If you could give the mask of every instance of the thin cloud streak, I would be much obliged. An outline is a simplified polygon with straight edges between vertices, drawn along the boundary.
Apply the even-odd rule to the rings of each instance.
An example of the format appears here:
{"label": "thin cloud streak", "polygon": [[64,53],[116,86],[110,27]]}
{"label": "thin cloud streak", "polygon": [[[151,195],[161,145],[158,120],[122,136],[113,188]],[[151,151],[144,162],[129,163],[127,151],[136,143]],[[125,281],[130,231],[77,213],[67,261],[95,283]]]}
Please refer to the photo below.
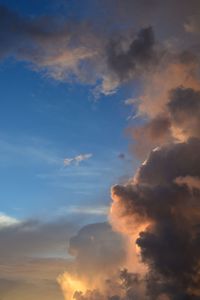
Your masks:
{"label": "thin cloud streak", "polygon": [[74,163],[78,166],[80,163],[87,160],[93,156],[94,155],[90,153],[88,154],[81,154],[76,156],[72,158],[65,158],[64,161],[64,165],[65,167],[70,165]]}
{"label": "thin cloud streak", "polygon": [[82,215],[89,215],[106,216],[108,215],[109,207],[107,206],[99,206],[97,205],[92,207],[92,206],[81,205],[77,206],[73,205],[68,205],[70,206],[60,208],[58,213],[59,215],[59,211],[62,215],[68,214],[72,214],[77,215],[75,214]]}

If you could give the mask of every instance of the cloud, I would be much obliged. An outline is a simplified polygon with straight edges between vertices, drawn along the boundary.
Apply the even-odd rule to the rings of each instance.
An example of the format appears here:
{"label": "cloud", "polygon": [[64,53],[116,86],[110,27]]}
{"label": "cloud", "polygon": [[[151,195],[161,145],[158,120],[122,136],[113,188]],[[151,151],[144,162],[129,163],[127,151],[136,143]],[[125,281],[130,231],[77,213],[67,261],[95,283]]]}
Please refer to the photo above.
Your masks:
{"label": "cloud", "polygon": [[[187,21],[187,16],[193,16],[199,8],[199,1],[193,0],[190,4],[185,0],[182,10],[179,16],[175,13],[181,3],[177,0],[175,4],[172,0],[167,3],[154,0],[141,2],[125,0],[126,1],[117,0],[117,3],[110,1],[94,1],[95,4],[90,1],[86,5],[88,10],[94,10],[85,19],[75,20],[66,17],[59,12],[54,12],[54,15],[27,16],[21,15],[6,6],[0,5],[0,14],[1,18],[0,29],[1,46],[0,51],[0,59],[4,60],[11,57],[19,61],[27,62],[35,71],[39,71],[56,80],[70,82],[74,80],[94,86],[94,94],[98,96],[102,93],[106,95],[112,94],[122,84],[139,79],[143,81],[145,75],[151,77],[151,73],[156,71],[158,67],[166,57],[168,52],[170,57],[182,51],[184,47],[180,47],[181,41],[177,41],[178,47],[172,41],[174,32],[171,28],[172,24],[175,31],[182,26],[185,41],[189,44],[190,40],[184,30],[184,25]],[[107,11],[103,19],[98,17],[100,11]],[[161,41],[159,43],[155,33],[157,33]],[[192,48],[186,44],[186,50]],[[83,6],[79,2],[80,11]],[[167,21],[171,18],[172,22]]]}
{"label": "cloud", "polygon": [[[145,159],[132,178],[123,185],[115,185],[111,191],[112,202],[110,216],[111,223],[114,229],[128,236],[136,246],[132,248],[133,255],[139,253],[140,259],[144,266],[143,270],[138,267],[137,272],[143,277],[143,292],[138,299],[167,299],[171,300],[178,299],[200,299],[199,281],[200,281],[198,268],[200,261],[199,250],[200,246],[199,239],[199,228],[200,220],[199,209],[200,191],[199,187],[200,169],[199,153],[200,149],[199,123],[200,103],[199,56],[190,43],[187,51],[183,50],[189,39],[185,38],[185,43],[181,50],[180,43],[171,43],[160,44],[154,40],[147,49],[153,56],[148,57],[147,63],[141,71],[141,75],[136,72],[139,83],[139,92],[124,103],[135,106],[136,114],[141,118],[136,127],[131,126],[128,131],[133,141],[134,152],[141,158]],[[127,54],[128,64],[123,64],[123,56],[121,60],[122,66],[114,71],[124,70],[130,80],[134,79],[135,64],[131,62],[132,56]],[[116,48],[119,55],[127,52]],[[180,17],[182,26],[187,19]],[[123,74],[121,81],[128,79]],[[190,5],[184,1],[185,9]],[[177,14],[172,12],[172,18]],[[178,0],[174,6],[178,5]]]}
{"label": "cloud", "polygon": [[124,103],[126,105],[132,105],[137,103],[138,101],[138,99],[133,98],[129,98],[125,100]]}
{"label": "cloud", "polygon": [[118,300],[122,299],[127,300],[133,297],[133,299],[143,299],[141,291],[142,291],[142,282],[138,274],[133,273],[129,272],[125,269],[124,269],[120,271],[116,274],[117,275],[110,278],[105,282],[105,289],[103,290],[99,289],[91,290],[87,290],[85,293],[78,291],[75,292],[73,297],[77,300],[88,300],[97,299],[101,300],[106,299]]}
{"label": "cloud", "polygon": [[200,189],[200,178],[198,177],[188,176],[184,176],[186,177],[178,177],[175,179],[175,183],[179,185],[184,185],[189,186],[187,187],[191,189],[191,191],[198,189],[196,190]]}
{"label": "cloud", "polygon": [[105,274],[109,274],[114,268],[116,271],[116,265],[122,264],[125,259],[125,253],[123,237],[122,237],[117,233],[113,232],[111,226],[106,223],[96,223],[87,225],[80,230],[75,237],[70,238],[69,249],[69,253],[75,257],[75,271],[79,274],[85,275],[87,271],[88,277],[95,276],[105,276]]}
{"label": "cloud", "polygon": [[200,92],[190,88],[185,89],[180,87],[171,91],[170,96],[170,100],[168,104],[169,113],[169,117],[171,122],[172,130],[175,136],[176,137],[182,139],[186,139],[190,137],[195,137],[200,138]]}
{"label": "cloud", "polygon": [[101,291],[107,279],[111,278],[113,274],[118,273],[118,269],[123,266],[127,259],[126,248],[126,239],[118,233],[114,232],[108,223],[93,223],[85,226],[79,230],[77,234],[70,239],[68,252],[72,255],[73,259],[71,266],[67,267],[65,273],[60,275],[58,279],[59,282],[66,298],[67,299],[74,296],[76,292],[85,292],[89,290],[100,288]]}
{"label": "cloud", "polygon": [[127,129],[127,132],[130,137],[133,138],[134,142],[133,149],[134,153],[140,158],[145,158],[147,153],[152,149],[158,146],[163,144],[164,142],[168,142],[172,140],[170,128],[170,121],[166,115],[161,114],[157,116],[143,125],[131,127]]}
{"label": "cloud", "polygon": [[[16,299],[22,299],[19,297],[25,297],[29,300],[36,298],[43,297],[43,299],[62,299],[61,290],[57,287],[60,283],[64,292],[63,280],[70,279],[77,277],[87,283],[91,287],[99,281],[99,286],[104,278],[111,276],[112,272],[122,265],[126,259],[125,239],[120,234],[113,232],[111,226],[107,223],[96,223],[85,226],[77,232],[77,227],[63,219],[58,219],[53,222],[46,223],[36,220],[31,220],[16,222],[9,226],[5,223],[0,229],[0,237],[1,241],[0,252],[0,296],[7,300],[13,299],[14,295]],[[96,214],[96,211],[91,212]],[[58,277],[58,284],[56,281]]]}
{"label": "cloud", "polygon": [[[186,142],[171,144],[167,146],[162,146],[151,153],[145,162],[138,170],[133,180],[126,185],[122,186],[118,185],[113,187],[112,192],[113,202],[111,216],[114,226],[119,230],[131,235],[137,231],[137,236],[136,243],[139,247],[141,251],[141,257],[144,263],[148,265],[149,271],[147,274],[148,279],[147,283],[147,293],[150,293],[150,299],[156,299],[163,293],[171,299],[196,296],[200,296],[198,287],[199,277],[197,266],[200,260],[199,251],[199,224],[200,220],[199,211],[199,199],[200,191],[199,187],[200,165],[199,155],[200,147],[200,143],[199,139],[191,139]],[[150,282],[152,286],[150,290]]]}
{"label": "cloud", "polygon": [[185,28],[186,32],[194,34],[199,34],[200,32],[200,27],[199,14],[200,13],[196,12],[197,13],[191,16],[189,16],[187,21],[184,25],[184,30]]}
{"label": "cloud", "polygon": [[14,218],[2,213],[0,213],[0,229],[4,227],[15,226],[20,223],[20,221]]}
{"label": "cloud", "polygon": [[133,128],[129,128],[127,131],[134,140],[133,150],[138,156],[144,158],[149,151],[155,147],[174,141],[185,141],[192,137],[196,138],[200,138],[200,121],[200,91],[192,88],[185,88],[181,86],[168,91],[168,99],[160,112],[159,112],[143,125],[138,126]]}
{"label": "cloud", "polygon": [[88,206],[88,207],[84,205],[85,206],[69,206],[66,208],[66,212],[70,214],[72,214],[95,215],[106,216],[108,213],[108,209],[110,209],[106,206],[93,206],[95,207]]}
{"label": "cloud", "polygon": [[0,230],[1,247],[0,248],[0,260],[7,259],[16,259],[25,257],[29,257],[46,255],[51,256],[58,255],[65,255],[66,251],[66,244],[68,239],[75,229],[75,225],[72,224],[62,219],[49,223],[43,223],[37,220],[17,221],[13,222],[13,218],[9,217],[6,217],[6,220],[12,221],[9,227],[7,223],[2,223]]}
{"label": "cloud", "polygon": [[[21,16],[5,6],[1,5],[0,9],[1,19],[1,28],[5,28],[1,32],[1,38],[3,42],[0,54],[2,59],[7,56],[13,56],[19,59],[29,61],[41,68],[49,68],[49,72],[53,72],[52,67],[54,67],[54,77],[64,76],[64,70],[72,71],[76,72],[76,68],[81,60],[89,58],[93,53],[80,41],[79,47],[73,47],[73,39],[76,38],[76,31],[87,29],[87,25],[82,24],[78,29],[76,24],[71,23],[62,18],[46,16],[37,17],[33,18]],[[60,52],[56,45],[51,44],[52,40],[60,45]],[[72,32],[72,26],[74,27]]]}
{"label": "cloud", "polygon": [[57,220],[53,222],[44,223],[37,220],[19,220],[2,214],[0,218],[0,238],[1,242],[0,249],[0,297],[7,300],[25,298],[29,300],[42,297],[44,299],[62,299],[62,294],[56,281],[56,277],[62,272],[64,272],[65,268],[69,263],[69,255],[67,255],[67,244],[70,238],[76,231],[76,226],[62,219]]}
{"label": "cloud", "polygon": [[[79,78],[79,80],[89,82],[94,82],[97,77],[93,71],[94,76],[90,76],[95,61],[98,56],[100,57],[100,45],[103,41],[99,34],[98,38],[92,31],[90,24],[86,22],[75,22],[66,18],[61,15],[49,16],[46,15],[33,17],[23,16],[13,11],[6,6],[0,5],[0,12],[1,19],[0,28],[0,36],[1,42],[0,57],[2,60],[8,57],[14,57],[16,60],[28,62],[34,70],[41,71],[57,80],[66,81],[71,80],[70,76]],[[87,68],[82,67],[83,63]]]}
{"label": "cloud", "polygon": [[[103,288],[98,288],[92,289],[91,284],[88,289],[83,283],[83,282],[79,280],[75,277],[70,277],[66,274],[63,278],[64,292],[65,299],[73,298],[77,300],[89,300],[96,299],[103,300],[105,299],[120,300],[122,299],[127,300],[133,297],[133,299],[145,299],[142,296],[142,281],[139,275],[131,272],[128,272],[127,269],[123,269],[117,272],[114,276],[110,277],[103,282]],[[73,283],[77,288],[73,294]]]}
{"label": "cloud", "polygon": [[72,158],[65,158],[64,161],[64,166],[68,166],[72,164],[72,163],[76,163],[74,164],[78,165],[83,161],[87,160],[93,156],[94,155],[90,153],[88,154],[81,154],[76,156]]}
{"label": "cloud", "polygon": [[130,77],[130,78],[134,76],[134,72],[137,75],[147,70],[151,66],[155,65],[156,61],[156,53],[154,49],[155,43],[153,30],[150,26],[141,30],[133,40],[127,47],[127,49],[123,50],[123,41],[118,40],[114,41],[114,40],[110,42],[108,49],[108,63],[110,67],[119,77],[121,81]]}

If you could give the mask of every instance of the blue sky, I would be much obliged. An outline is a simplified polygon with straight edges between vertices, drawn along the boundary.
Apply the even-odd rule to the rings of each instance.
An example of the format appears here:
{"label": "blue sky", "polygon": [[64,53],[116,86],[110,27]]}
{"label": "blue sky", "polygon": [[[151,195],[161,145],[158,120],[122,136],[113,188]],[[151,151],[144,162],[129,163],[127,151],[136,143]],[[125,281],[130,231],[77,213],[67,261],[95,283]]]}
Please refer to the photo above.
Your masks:
{"label": "blue sky", "polygon": [[[109,204],[109,198],[110,186],[121,178],[132,174],[132,164],[127,149],[128,140],[123,130],[128,126],[127,118],[130,114],[131,110],[130,106],[124,105],[124,100],[130,96],[130,91],[126,88],[120,90],[117,95],[103,96],[96,100],[91,86],[77,83],[60,82],[47,77],[40,72],[36,72],[28,65],[22,62],[17,62],[12,59],[8,59],[0,65],[0,75],[1,89],[0,93],[1,103],[0,119],[1,129],[0,134],[1,156],[0,160],[1,192],[1,209],[3,213],[17,217],[23,218],[35,216],[48,217],[61,213],[62,207],[65,214],[69,206],[68,214],[73,206],[104,206]],[[64,166],[64,159],[91,152],[92,156],[86,161],[82,161],[79,165],[75,164]],[[125,159],[119,159],[119,153],[126,153]]]}

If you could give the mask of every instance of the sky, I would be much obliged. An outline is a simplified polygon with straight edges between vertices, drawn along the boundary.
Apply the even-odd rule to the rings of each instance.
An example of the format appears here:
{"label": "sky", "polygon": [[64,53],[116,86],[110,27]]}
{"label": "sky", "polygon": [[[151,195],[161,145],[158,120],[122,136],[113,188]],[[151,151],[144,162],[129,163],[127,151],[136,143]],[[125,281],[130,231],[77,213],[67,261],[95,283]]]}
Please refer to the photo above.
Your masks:
{"label": "sky", "polygon": [[[7,61],[1,65],[0,75],[2,84],[1,95],[2,102],[1,119],[1,144],[2,212],[18,217],[25,217],[37,215],[55,214],[63,206],[75,206],[87,202],[89,206],[101,200],[105,206],[109,202],[109,186],[125,173],[124,169],[128,170],[129,166],[126,160],[119,159],[119,154],[127,151],[127,141],[123,130],[126,124],[130,109],[123,106],[123,93],[113,100],[113,97],[96,101],[90,94],[89,88],[78,84],[73,85],[56,82],[32,71],[21,63]],[[92,154],[89,158],[77,163],[71,163],[65,166],[64,159],[88,154]],[[96,194],[98,189],[99,199],[94,199]]]}
{"label": "sky", "polygon": [[200,0],[57,0],[0,0],[0,176],[1,180],[0,207],[0,299],[9,300],[73,300],[185,300],[200,300],[200,244],[199,240],[200,180],[200,71],[199,55],[200,41]]}
{"label": "sky", "polygon": [[[132,171],[129,165],[133,163],[127,152],[127,140],[124,129],[128,123],[127,119],[134,111],[129,107],[124,105],[124,99],[129,97],[130,91],[122,88],[118,95],[101,96],[96,99],[91,85],[85,85],[78,82],[73,83],[56,80],[41,72],[37,72],[26,62],[17,61],[12,58],[6,58],[1,64],[0,69],[2,110],[1,111],[1,131],[0,136],[1,150],[1,176],[2,180],[1,201],[1,212],[17,218],[27,218],[37,216],[42,218],[59,214],[63,207],[69,208],[82,206],[83,202],[89,206],[106,206],[109,202],[109,187],[121,177]],[[22,2],[0,2],[23,14],[34,15],[51,12],[51,5],[48,5],[48,1],[44,1],[44,5],[38,5],[38,1]],[[68,165],[64,163],[64,159],[91,154],[91,157],[84,159],[78,163],[73,162]],[[120,159],[120,154],[126,152],[126,159]]]}

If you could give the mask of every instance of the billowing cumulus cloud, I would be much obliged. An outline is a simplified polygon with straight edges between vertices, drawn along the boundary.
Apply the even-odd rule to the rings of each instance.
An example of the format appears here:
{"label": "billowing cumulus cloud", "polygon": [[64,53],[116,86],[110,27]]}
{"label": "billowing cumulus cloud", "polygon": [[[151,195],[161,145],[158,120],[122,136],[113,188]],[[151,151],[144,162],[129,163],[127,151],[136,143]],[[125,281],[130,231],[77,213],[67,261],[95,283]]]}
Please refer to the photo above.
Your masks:
{"label": "billowing cumulus cloud", "polygon": [[[189,179],[195,178],[197,183],[200,176],[200,162],[198,154],[200,150],[200,140],[192,139],[187,142],[179,143],[161,147],[155,151],[152,152],[144,164],[139,169],[132,183],[122,186],[114,186],[112,191],[113,197],[112,211],[114,226],[131,236],[138,227],[138,236],[136,242],[140,249],[143,262],[149,266],[149,282],[147,282],[147,288],[150,283],[154,285],[154,294],[147,289],[150,299],[157,299],[163,292],[171,299],[192,299],[193,296],[200,296],[199,285],[199,268],[200,260],[199,251],[200,247],[199,238],[199,229],[200,219],[199,208],[200,192],[198,184],[193,184],[193,189],[191,192],[191,185]],[[146,228],[140,229],[141,224],[146,224]]]}
{"label": "billowing cumulus cloud", "polygon": [[147,121],[136,128],[130,128],[129,132],[135,140],[135,148],[141,157],[146,157],[134,176],[126,185],[117,185],[112,188],[111,222],[115,228],[133,239],[140,252],[142,262],[147,268],[144,282],[145,290],[144,294],[145,299],[200,299],[200,292],[199,287],[200,279],[199,275],[200,259],[199,253],[200,247],[199,233],[200,216],[199,212],[200,190],[199,180],[200,176],[200,161],[199,157],[200,149],[199,123],[200,103],[199,90],[200,90],[198,73],[199,67],[197,61],[184,56],[184,61],[167,60],[166,68],[162,73],[160,67],[152,74],[152,78],[147,78],[138,107],[139,114],[146,116]]}
{"label": "billowing cumulus cloud", "polygon": [[199,90],[189,87],[178,86],[178,87],[168,91],[163,109],[150,119],[148,123],[137,129],[133,129],[134,135],[141,134],[150,140],[146,140],[149,146],[153,148],[148,156],[136,173],[133,179],[123,186],[117,185],[112,188],[112,194],[113,202],[111,212],[111,221],[116,229],[134,238],[136,244],[140,250],[142,262],[148,266],[145,283],[147,299],[160,299],[164,297],[168,299],[200,299],[199,285],[200,279],[199,275],[200,259],[199,253],[200,247],[199,233],[200,216],[199,212],[200,194],[200,161],[199,156],[200,150],[199,123],[200,103]]}
{"label": "billowing cumulus cloud", "polygon": [[[127,266],[127,238],[118,233],[113,231],[111,227],[108,223],[97,223],[87,225],[81,229],[75,236],[70,239],[68,252],[72,255],[73,258],[71,264],[66,268],[66,272],[58,277],[58,281],[61,286],[64,295],[66,299],[89,299],[99,297],[106,300],[108,296],[125,293],[122,286],[123,279],[119,276],[123,276],[120,270]],[[137,280],[136,280],[137,275],[135,273],[129,276],[135,279],[135,286]],[[124,271],[127,276],[127,278],[129,273]],[[138,276],[138,283],[140,280]]]}
{"label": "billowing cumulus cloud", "polygon": [[[135,174],[125,185],[114,185],[111,193],[113,201],[111,207],[110,219],[114,228],[131,238],[136,247],[134,251],[138,251],[142,262],[146,268],[143,273],[139,268],[138,273],[143,277],[143,292],[139,299],[165,299],[169,300],[186,299],[200,299],[200,279],[199,275],[200,261],[200,245],[199,232],[200,216],[199,212],[200,192],[200,161],[199,157],[200,149],[199,123],[200,103],[199,93],[200,89],[199,66],[198,56],[191,47],[189,51],[184,52],[170,51],[167,45],[166,51],[156,67],[150,69],[149,74],[143,71],[142,88],[137,101],[131,101],[138,109],[137,115],[144,118],[143,122],[127,130],[133,139],[134,150],[144,161]],[[187,32],[197,31],[186,26]]]}
{"label": "billowing cumulus cloud", "polygon": [[76,265],[79,275],[81,272],[85,273],[85,269],[92,276],[96,276],[97,272],[100,277],[100,274],[107,274],[117,267],[115,265],[123,265],[126,257],[124,246],[123,238],[117,233],[113,232],[111,226],[106,223],[98,223],[85,226],[78,233],[78,234],[70,239],[69,249],[69,253],[76,258]]}
{"label": "billowing cumulus cloud", "polygon": [[143,125],[138,127],[129,129],[130,134],[135,140],[134,150],[138,155],[139,157],[143,157],[152,149],[165,143],[169,143],[171,141],[185,141],[192,137],[199,138],[200,136],[200,121],[199,123],[200,115],[199,117],[200,109],[200,91],[192,88],[185,88],[181,86],[169,91],[168,96],[168,103],[166,100],[166,105],[164,106],[162,111]]}

